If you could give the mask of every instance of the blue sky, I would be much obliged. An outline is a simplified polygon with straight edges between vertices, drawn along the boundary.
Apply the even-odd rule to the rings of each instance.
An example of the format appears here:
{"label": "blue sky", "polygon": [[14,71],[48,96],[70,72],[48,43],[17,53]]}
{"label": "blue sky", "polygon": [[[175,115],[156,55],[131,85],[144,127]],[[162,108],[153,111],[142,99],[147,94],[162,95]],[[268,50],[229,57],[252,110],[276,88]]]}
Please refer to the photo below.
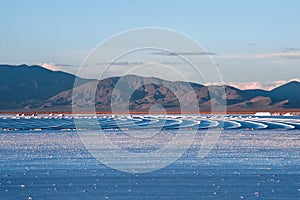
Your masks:
{"label": "blue sky", "polygon": [[17,64],[24,63],[31,64],[44,63],[54,65],[61,69],[72,72],[76,71],[76,66],[80,65],[91,49],[104,40],[117,33],[139,27],[161,27],[175,30],[190,36],[202,45],[207,51],[216,53],[212,58],[218,66],[224,81],[233,84],[240,82],[267,83],[277,81],[287,81],[294,78],[300,78],[300,27],[299,23],[300,17],[300,1],[294,0],[281,1],[277,0],[251,1],[171,1],[116,1],[112,0],[108,1],[85,0],[71,1],[47,1],[29,0],[25,1],[7,0],[2,0],[0,4],[0,63]]}

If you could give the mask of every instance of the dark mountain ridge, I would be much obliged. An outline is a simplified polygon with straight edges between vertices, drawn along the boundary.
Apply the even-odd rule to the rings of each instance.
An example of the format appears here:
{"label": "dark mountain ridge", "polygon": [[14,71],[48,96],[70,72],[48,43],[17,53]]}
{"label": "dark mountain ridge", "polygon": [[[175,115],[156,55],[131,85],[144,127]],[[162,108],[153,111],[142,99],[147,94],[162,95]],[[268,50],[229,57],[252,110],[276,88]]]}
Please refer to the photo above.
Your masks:
{"label": "dark mountain ridge", "polygon": [[[210,111],[212,105],[221,105],[226,103],[228,111],[244,112],[251,111],[274,111],[295,110],[300,109],[300,83],[295,81],[291,82],[269,91],[257,89],[253,90],[242,90],[229,86],[205,86],[200,84],[177,81],[173,82],[153,77],[141,77],[133,75],[129,75],[122,77],[113,77],[104,79],[100,81],[80,78],[78,78],[79,84],[72,97],[74,83],[76,76],[68,73],[57,71],[52,71],[36,65],[34,66],[21,65],[17,66],[4,65],[0,65],[0,111],[20,111],[47,112],[51,111],[72,112],[72,103],[76,106],[84,108],[94,106],[98,112],[111,112],[111,104],[121,112],[127,109],[134,111],[138,111],[147,112],[154,105],[160,105],[167,111],[180,111],[180,106],[188,107],[191,111],[196,110],[196,106],[202,111]],[[92,88],[97,88],[95,92]],[[196,98],[192,96],[196,94]]]}
{"label": "dark mountain ridge", "polygon": [[[0,110],[11,109],[21,109],[26,107],[28,103],[33,102],[41,102],[63,91],[68,90],[73,88],[74,82],[76,76],[64,72],[58,71],[52,71],[41,67],[36,65],[31,66],[25,65],[14,66],[8,65],[0,65]],[[79,83],[82,84],[89,82],[91,80],[83,79],[79,79]]]}

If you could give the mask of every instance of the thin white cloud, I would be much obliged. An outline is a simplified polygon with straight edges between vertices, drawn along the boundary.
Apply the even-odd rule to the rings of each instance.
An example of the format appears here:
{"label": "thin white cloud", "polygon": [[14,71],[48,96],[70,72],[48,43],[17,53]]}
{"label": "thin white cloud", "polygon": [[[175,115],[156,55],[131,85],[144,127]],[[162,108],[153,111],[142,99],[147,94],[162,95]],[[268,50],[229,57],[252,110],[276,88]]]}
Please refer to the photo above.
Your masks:
{"label": "thin white cloud", "polygon": [[264,53],[256,54],[243,54],[239,53],[225,54],[216,55],[213,57],[226,58],[230,58],[228,59],[234,58],[238,58],[257,59],[270,59],[274,58],[291,59],[300,59],[300,49],[294,48],[287,48],[285,51],[279,52]]}
{"label": "thin white cloud", "polygon": [[155,52],[151,53],[151,55],[155,55],[168,56],[179,56],[177,55],[186,56],[198,56],[213,55],[218,55],[215,52],[203,51],[199,52]]}
{"label": "thin white cloud", "polygon": [[137,66],[135,65],[140,65],[145,64],[144,62],[140,62],[136,61],[132,62],[126,61],[123,61],[119,62],[111,62],[113,63],[105,62],[99,62],[94,65],[105,65],[103,66],[110,65],[117,65],[124,66],[133,65]]}
{"label": "thin white cloud", "polygon": [[204,85],[227,85],[235,87],[239,89],[245,90],[248,89],[256,89],[271,90],[275,88],[285,84],[292,81],[296,81],[300,82],[300,79],[298,78],[293,78],[295,79],[286,80],[282,80],[271,82],[257,82],[259,81],[251,82],[235,82],[217,83],[219,82],[211,83],[207,83]]}
{"label": "thin white cloud", "polygon": [[61,69],[59,67],[52,63],[40,63],[37,65],[39,65],[44,68],[48,69],[52,71],[61,71]]}
{"label": "thin white cloud", "polygon": [[48,69],[52,71],[61,71],[73,74],[76,74],[79,67],[79,65],[62,64],[46,63],[40,63],[36,64],[46,69]]}
{"label": "thin white cloud", "polygon": [[254,55],[254,58],[276,58],[293,59],[300,59],[300,51],[288,51],[286,52],[271,53],[261,54]]}

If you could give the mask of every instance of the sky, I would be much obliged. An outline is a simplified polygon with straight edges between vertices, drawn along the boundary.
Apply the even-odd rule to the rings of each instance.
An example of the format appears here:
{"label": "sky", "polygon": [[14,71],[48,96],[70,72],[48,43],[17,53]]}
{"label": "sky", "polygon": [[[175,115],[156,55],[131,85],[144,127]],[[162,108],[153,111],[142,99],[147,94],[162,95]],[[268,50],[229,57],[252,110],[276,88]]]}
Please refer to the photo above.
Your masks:
{"label": "sky", "polygon": [[[121,32],[144,27],[157,27],[178,32],[191,38],[203,47],[203,52],[207,52],[220,73],[221,81],[243,89],[248,88],[258,88],[271,89],[290,80],[300,80],[300,11],[300,1],[296,0],[253,0],[203,1],[147,0],[143,1],[131,0],[104,0],[100,1],[94,0],[61,1],[57,0],[46,1],[30,0],[25,1],[9,0],[0,0],[0,64],[39,64],[47,68],[66,71],[76,74],[80,66],[94,48],[102,42]],[[132,56],[124,57],[118,63],[140,63],[140,54],[136,54],[136,62]],[[173,62],[172,58],[164,56],[164,63]],[[163,43],[166,38],[157,38]],[[148,70],[153,65],[147,63]],[[114,48],[119,48],[115,43]],[[166,75],[167,71],[161,72]],[[146,36],[135,36],[142,38]],[[164,78],[168,78],[167,74]]]}

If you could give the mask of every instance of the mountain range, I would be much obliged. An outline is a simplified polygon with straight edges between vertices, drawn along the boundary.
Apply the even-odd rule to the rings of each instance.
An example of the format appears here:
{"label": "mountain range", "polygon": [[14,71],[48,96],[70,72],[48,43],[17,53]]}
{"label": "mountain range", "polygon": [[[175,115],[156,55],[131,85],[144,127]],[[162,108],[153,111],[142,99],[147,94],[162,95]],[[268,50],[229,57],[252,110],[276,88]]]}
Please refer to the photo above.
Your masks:
{"label": "mountain range", "polygon": [[140,112],[147,112],[155,105],[159,105],[164,108],[167,112],[176,112],[180,111],[180,106],[185,106],[192,111],[196,108],[190,105],[195,105],[199,106],[200,111],[210,111],[212,105],[220,105],[226,103],[228,112],[278,111],[300,111],[300,83],[295,81],[282,85],[270,91],[257,89],[253,90],[242,90],[229,86],[205,86],[200,84],[178,81],[173,82],[153,77],[142,77],[134,75],[127,75],[123,77],[111,77],[99,81],[91,79],[77,78],[77,88],[74,89],[74,95],[72,96],[74,83],[76,76],[65,72],[48,70],[37,65],[32,66],[24,65],[13,66],[11,65],[0,65],[0,112],[72,112],[72,103],[83,110],[87,107],[94,106],[97,112],[111,112],[111,104],[114,104],[114,111],[125,111],[128,107],[131,111]]}

